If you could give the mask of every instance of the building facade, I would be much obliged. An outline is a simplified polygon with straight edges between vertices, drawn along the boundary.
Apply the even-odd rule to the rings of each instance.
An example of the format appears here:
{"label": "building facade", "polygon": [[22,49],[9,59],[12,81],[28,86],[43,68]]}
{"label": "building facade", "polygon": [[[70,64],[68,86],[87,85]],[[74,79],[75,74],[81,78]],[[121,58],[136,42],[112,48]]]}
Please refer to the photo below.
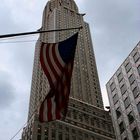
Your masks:
{"label": "building facade", "polygon": [[80,14],[77,6],[74,0],[49,0],[44,10],[43,15],[42,26],[41,30],[44,30],[70,28],[83,26],[83,29],[80,30],[78,39],[76,52],[75,57],[73,75],[72,73],[71,89],[69,105],[67,116],[65,120],[59,121],[57,120],[52,122],[46,123],[41,124],[38,120],[38,109],[40,104],[43,100],[50,88],[46,77],[41,68],[40,61],[39,63],[40,42],[58,42],[67,39],[79,30],[73,30],[57,32],[45,33],[41,34],[36,44],[33,71],[31,91],[29,107],[28,121],[28,125],[24,128],[22,136],[23,140],[71,140],[114,140],[114,133],[111,118],[108,112],[103,109],[103,104],[100,87],[95,59],[91,38],[88,22],[87,24],[84,20],[83,17],[84,14]]}
{"label": "building facade", "polygon": [[111,114],[114,127],[117,138],[117,140],[140,140],[140,41],[133,50],[125,60],[106,85],[110,104],[111,108]]}

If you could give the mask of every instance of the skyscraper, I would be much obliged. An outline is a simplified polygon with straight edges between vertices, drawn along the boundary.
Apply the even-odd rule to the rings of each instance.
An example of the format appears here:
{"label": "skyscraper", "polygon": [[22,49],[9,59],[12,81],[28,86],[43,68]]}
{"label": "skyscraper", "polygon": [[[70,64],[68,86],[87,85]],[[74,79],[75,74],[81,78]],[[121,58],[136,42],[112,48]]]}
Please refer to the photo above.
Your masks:
{"label": "skyscraper", "polygon": [[57,32],[45,33],[41,34],[36,44],[35,51],[34,63],[32,81],[30,101],[29,105],[28,124],[23,130],[22,139],[25,140],[31,139],[36,140],[70,140],[68,139],[75,140],[92,140],[96,139],[101,140],[110,140],[114,139],[114,134],[111,119],[108,112],[103,110],[103,104],[99,82],[96,65],[94,53],[90,34],[89,25],[85,22],[83,18],[84,14],[80,14],[77,6],[74,0],[49,0],[44,10],[41,30],[59,29],[83,26],[83,29],[79,31],[79,35],[75,57],[73,75],[72,74],[71,89],[70,98],[68,112],[66,119],[63,121],[55,121],[41,124],[38,120],[38,113],[35,113],[35,111],[43,100],[45,96],[49,90],[49,86],[48,81],[46,77],[41,68],[39,60],[40,42],[58,42],[64,40],[72,35],[79,30],[73,30]]}
{"label": "skyscraper", "polygon": [[111,114],[117,138],[117,140],[139,140],[140,138],[140,41],[133,50],[121,65],[115,73],[108,82],[106,86],[107,86],[107,88],[111,109]]}

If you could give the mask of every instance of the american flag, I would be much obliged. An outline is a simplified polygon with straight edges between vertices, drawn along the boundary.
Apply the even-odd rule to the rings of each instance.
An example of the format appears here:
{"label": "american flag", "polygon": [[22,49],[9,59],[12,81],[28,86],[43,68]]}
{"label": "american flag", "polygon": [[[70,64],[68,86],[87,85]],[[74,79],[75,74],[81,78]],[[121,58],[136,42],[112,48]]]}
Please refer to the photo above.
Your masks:
{"label": "american flag", "polygon": [[45,122],[52,121],[57,119],[61,119],[66,116],[70,91],[71,79],[72,74],[73,66],[75,51],[77,43],[78,33],[76,33],[71,37],[64,41],[57,43],[42,43],[40,50],[40,62],[43,70],[48,79],[50,86],[50,90],[49,92],[42,103],[41,104],[39,111],[39,118],[40,122]]}

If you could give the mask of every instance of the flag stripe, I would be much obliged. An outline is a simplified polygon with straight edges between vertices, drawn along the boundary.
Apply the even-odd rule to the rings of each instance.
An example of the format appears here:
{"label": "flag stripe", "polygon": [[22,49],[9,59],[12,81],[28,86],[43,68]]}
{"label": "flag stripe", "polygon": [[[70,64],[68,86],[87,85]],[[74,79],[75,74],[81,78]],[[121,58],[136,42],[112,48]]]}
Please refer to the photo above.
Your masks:
{"label": "flag stripe", "polygon": [[48,121],[48,114],[47,116],[48,112],[47,99],[46,99],[43,104],[44,109],[43,114],[43,119],[46,121]]}
{"label": "flag stripe", "polygon": [[58,78],[60,76],[61,72],[61,71],[58,66],[56,62],[57,61],[57,57],[56,60],[54,56],[55,56],[55,51],[54,53],[53,48],[55,48],[56,44],[55,44],[51,46],[49,50],[49,56],[53,67],[54,67],[56,74],[57,72]]}
{"label": "flag stripe", "polygon": [[60,114],[60,110],[58,109],[57,108],[55,113],[56,115],[56,119],[60,119],[62,116]]}
{"label": "flag stripe", "polygon": [[[53,81],[55,84],[56,80],[60,77],[59,76],[56,71],[53,65],[52,61],[53,61],[50,56],[50,52],[52,51],[51,47],[53,46],[51,44],[48,48],[47,46],[46,53],[46,58],[48,66],[51,70],[50,69],[52,76],[53,76],[55,80]],[[53,55],[52,52],[51,54]]]}
{"label": "flag stripe", "polygon": [[57,58],[63,68],[65,66],[65,64],[61,57],[59,53],[58,46],[58,44],[56,44],[55,51],[57,57],[56,61],[57,60]]}
{"label": "flag stripe", "polygon": [[51,99],[52,105],[52,120],[55,120],[56,118],[56,113],[55,115],[56,109],[55,97],[54,95]]}
{"label": "flag stripe", "polygon": [[51,113],[52,107],[52,103],[50,98],[48,98],[47,101],[48,113],[47,112],[48,117],[48,121],[51,121],[52,119],[52,111]]}
{"label": "flag stripe", "polygon": [[73,66],[75,50],[78,34],[77,34],[64,41],[59,43],[47,44],[47,45],[43,43],[42,44],[40,52],[40,59],[42,68],[44,71],[48,79],[50,86],[50,90],[41,105],[39,114],[39,118],[41,122],[51,121],[56,119],[60,119],[64,116],[66,116],[68,104],[69,97],[70,91],[71,79]]}
{"label": "flag stripe", "polygon": [[49,81],[51,88],[53,85],[53,81],[52,83],[51,77],[49,73],[47,68],[46,67],[45,63],[44,62],[43,52],[44,44],[42,44],[40,52],[41,52],[40,55],[40,59],[41,65]]}
{"label": "flag stripe", "polygon": [[59,56],[58,58],[56,47],[59,47],[56,45],[52,47],[52,51],[54,58],[56,64],[62,73],[63,68],[64,64],[63,66],[62,62],[59,61]]}
{"label": "flag stripe", "polygon": [[46,44],[43,48],[43,55],[45,67],[46,67],[51,78],[52,83],[54,84],[56,81],[56,79],[51,69],[49,63],[48,65],[47,53],[49,46],[46,47]]}
{"label": "flag stripe", "polygon": [[44,111],[44,101],[43,104],[42,103],[39,111],[40,116],[39,117],[40,121],[43,122],[44,118],[44,113],[43,115]]}
{"label": "flag stripe", "polygon": [[59,109],[60,111],[61,106],[60,108],[60,104],[62,101],[62,96],[60,96],[60,93],[62,93],[62,89],[61,80],[58,84],[57,91],[58,89],[58,93],[55,95],[57,100],[56,99],[57,106]]}

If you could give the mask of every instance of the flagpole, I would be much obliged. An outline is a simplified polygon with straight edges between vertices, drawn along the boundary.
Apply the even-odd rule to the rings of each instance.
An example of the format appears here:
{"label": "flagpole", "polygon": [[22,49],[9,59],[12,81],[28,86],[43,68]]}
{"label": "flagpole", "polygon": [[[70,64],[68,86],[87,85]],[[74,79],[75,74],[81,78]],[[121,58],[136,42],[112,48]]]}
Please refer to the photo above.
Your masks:
{"label": "flagpole", "polygon": [[0,40],[2,38],[6,38],[18,36],[28,35],[35,34],[43,33],[50,32],[54,32],[63,31],[70,30],[79,29],[79,30],[83,28],[81,25],[80,27],[70,28],[57,29],[53,30],[47,30],[43,31],[41,30],[30,32],[17,33],[11,34],[0,35]]}

